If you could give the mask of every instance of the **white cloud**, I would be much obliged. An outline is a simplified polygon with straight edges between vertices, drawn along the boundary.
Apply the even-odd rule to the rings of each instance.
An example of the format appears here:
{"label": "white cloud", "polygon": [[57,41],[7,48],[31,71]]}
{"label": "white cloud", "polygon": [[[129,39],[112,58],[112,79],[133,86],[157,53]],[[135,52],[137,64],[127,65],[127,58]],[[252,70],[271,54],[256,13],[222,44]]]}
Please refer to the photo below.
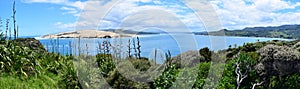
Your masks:
{"label": "white cloud", "polygon": [[[266,26],[275,26],[287,24],[296,24],[300,22],[299,14],[300,14],[295,8],[300,6],[300,4],[298,1],[297,3],[284,0],[214,0],[210,2],[215,6],[216,10],[216,11],[219,15],[220,19],[225,27],[231,29],[241,29],[245,27]],[[286,10],[290,10],[290,12],[279,12],[282,11],[288,11]]]}
{"label": "white cloud", "polygon": [[64,6],[60,8],[61,10],[66,11],[62,14],[73,14],[75,16],[79,16],[79,12],[78,9],[77,9],[73,7],[66,7]]}
{"label": "white cloud", "polygon": [[[55,26],[62,29],[69,30],[75,29],[73,28],[77,25],[74,23],[65,24],[61,22],[57,22],[53,25]],[[66,29],[67,28],[69,29]]]}
{"label": "white cloud", "polygon": [[121,24],[120,28],[131,29],[139,30],[147,28],[158,28],[167,30],[168,29],[172,29],[172,31],[176,31],[177,32],[185,30],[187,28],[184,23],[182,23],[174,14],[167,12],[169,11],[164,11],[160,9],[149,9],[151,10],[147,10],[141,11],[139,12],[129,16],[125,19],[124,20]]}
{"label": "white cloud", "polygon": [[75,8],[67,7],[61,7],[61,10],[71,10],[69,11],[77,10]]}
{"label": "white cloud", "polygon": [[[127,21],[127,23],[121,25],[129,30],[131,25],[133,27],[138,25],[147,27],[148,26],[166,27],[173,28],[181,28],[177,26],[183,27],[180,22],[184,23],[187,27],[199,31],[199,29],[204,30],[205,27],[210,29],[217,30],[221,29],[219,24],[215,24],[220,21],[224,27],[222,28],[237,29],[241,29],[245,27],[264,26],[270,26],[288,24],[293,24],[300,23],[300,11],[295,9],[300,6],[299,2],[297,3],[284,0],[209,0],[210,3],[206,3],[202,1],[196,0],[183,0],[183,2],[189,4],[189,7],[195,8],[194,11],[198,13],[199,17],[196,16],[195,13],[191,12],[188,7],[184,6],[178,2],[174,4],[170,2],[165,2],[158,0],[123,0],[97,1],[93,0],[89,1],[80,1],[58,0],[22,0],[28,3],[50,3],[63,5],[60,9],[66,11],[62,14],[72,14],[79,17],[78,22],[68,23],[61,23],[57,26],[60,28],[92,29],[99,28],[115,28],[119,26],[123,21]],[[142,3],[153,3],[156,5],[137,5],[137,2]],[[144,11],[148,11],[151,10],[159,10],[167,13],[155,12],[156,11],[148,12],[142,12]],[[290,10],[287,12],[281,12],[281,11]],[[146,13],[148,14],[142,14],[141,12]]]}
{"label": "white cloud", "polygon": [[67,0],[21,0],[22,2],[29,3],[48,3],[59,4],[64,3],[69,1]]}
{"label": "white cloud", "polygon": [[153,0],[139,0],[142,2],[146,3],[151,1]]}
{"label": "white cloud", "polygon": [[278,10],[289,9],[293,9],[298,6],[300,5],[299,3],[293,4],[289,2],[281,0],[254,0],[251,2],[253,2],[256,8],[257,9],[263,11],[270,12]]}
{"label": "white cloud", "polygon": [[81,10],[83,10],[84,6],[85,6],[85,2],[81,1],[77,1],[65,0],[21,0],[22,2],[27,3],[47,3],[54,4],[63,5],[63,7],[61,7],[61,10],[67,11],[62,14],[71,14],[75,16],[78,16]]}
{"label": "white cloud", "polygon": [[[182,25],[177,25],[180,23],[177,23],[182,21],[182,22],[188,25],[196,27],[195,21],[196,22],[200,23],[197,25],[201,25],[200,21],[196,19],[196,20],[191,18],[196,18],[196,16],[188,15],[191,17],[188,17],[183,15],[175,14],[178,13],[183,13],[185,8],[187,7],[182,7],[179,5],[168,6],[150,5],[137,6],[136,2],[142,2],[139,0],[129,0],[121,1],[117,3],[117,0],[111,0],[113,1],[103,4],[103,2],[97,1],[92,1],[86,2],[87,4],[86,6],[80,15],[80,17],[78,20],[76,28],[79,29],[93,29],[97,28],[97,27],[101,29],[110,28],[121,28],[117,26],[119,26],[121,23],[123,27],[127,29],[131,29],[130,25],[131,26],[135,25],[135,26],[139,25],[140,27],[143,26],[147,27],[148,26],[166,27],[179,29],[180,28],[185,28],[184,24]],[[126,24],[122,24],[123,20],[128,20],[127,21]],[[83,21],[87,23],[85,24],[78,24],[78,22],[83,22]],[[144,12],[151,10],[158,10],[155,12],[156,11],[150,12]],[[165,14],[158,11],[163,11],[170,14]],[[146,13],[148,14],[143,14],[140,12]],[[142,1],[145,2],[151,2],[149,1]],[[66,9],[68,8],[63,8]]]}
{"label": "white cloud", "polygon": [[[78,22],[68,23],[61,23],[58,25],[54,24],[60,28],[65,28],[65,29],[69,28],[84,29],[94,29],[98,27],[102,29],[103,28],[117,28],[122,22],[130,17],[136,16],[135,19],[131,19],[129,23],[123,25],[123,26],[128,25],[126,26],[129,30],[129,25],[134,25],[132,23],[139,22],[139,24],[137,23],[135,25],[146,26],[152,26],[163,27],[176,28],[178,29],[187,27],[192,28],[196,28],[203,27],[200,20],[192,13],[186,13],[187,7],[182,6],[178,3],[173,4],[167,3],[169,4],[163,4],[167,2],[161,2],[161,1],[157,0],[123,0],[125,1],[112,0],[108,2],[104,1],[97,1],[91,0],[93,1],[79,2],[81,1],[73,2],[67,0],[59,1],[27,0],[27,3],[49,3],[65,5],[59,9],[66,11],[62,14],[72,14],[75,16],[79,16]],[[163,11],[170,14],[166,14],[158,12],[154,12],[143,14],[139,13],[140,11],[154,10],[152,9]],[[140,6],[136,3],[150,3],[152,2],[157,5],[144,5]],[[145,18],[145,17],[151,17],[146,20],[142,21],[140,20]],[[178,13],[185,13],[183,14],[176,14]],[[182,25],[177,25],[179,24],[185,23]],[[135,15],[138,13],[139,15]]]}

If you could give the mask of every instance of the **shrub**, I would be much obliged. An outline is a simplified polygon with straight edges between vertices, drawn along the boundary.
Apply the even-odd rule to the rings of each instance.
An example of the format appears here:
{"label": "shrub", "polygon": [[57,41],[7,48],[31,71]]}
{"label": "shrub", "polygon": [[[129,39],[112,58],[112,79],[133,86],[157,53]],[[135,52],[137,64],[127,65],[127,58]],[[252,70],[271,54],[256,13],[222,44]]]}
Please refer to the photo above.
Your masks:
{"label": "shrub", "polygon": [[201,49],[200,48],[199,54],[200,52],[200,56],[201,54],[205,59],[206,62],[210,62],[211,60],[212,52],[208,49],[210,48],[206,47]]}
{"label": "shrub", "polygon": [[199,67],[197,76],[195,84],[194,84],[193,88],[202,89],[205,83],[205,81],[208,75],[211,63],[212,62],[202,62],[204,63],[200,63],[198,67]]}
{"label": "shrub", "polygon": [[298,72],[300,68],[298,66],[300,63],[299,57],[298,53],[294,50],[290,48],[285,46],[268,45],[258,50],[258,52],[260,55],[259,63],[255,66],[255,68],[260,75],[264,80],[265,81],[264,86],[266,88],[270,87],[269,86],[271,76],[275,76],[277,77],[284,76]]}
{"label": "shrub", "polygon": [[161,76],[154,81],[154,87],[160,89],[167,89],[171,87],[173,83],[176,79],[177,76],[179,72],[177,68],[176,70],[176,65],[172,65],[170,66],[163,72]]}
{"label": "shrub", "polygon": [[114,70],[115,66],[113,60],[113,56],[110,54],[97,54],[96,57],[96,61],[98,65],[98,66],[102,72],[101,72],[104,77],[107,77],[109,72],[113,70]]}

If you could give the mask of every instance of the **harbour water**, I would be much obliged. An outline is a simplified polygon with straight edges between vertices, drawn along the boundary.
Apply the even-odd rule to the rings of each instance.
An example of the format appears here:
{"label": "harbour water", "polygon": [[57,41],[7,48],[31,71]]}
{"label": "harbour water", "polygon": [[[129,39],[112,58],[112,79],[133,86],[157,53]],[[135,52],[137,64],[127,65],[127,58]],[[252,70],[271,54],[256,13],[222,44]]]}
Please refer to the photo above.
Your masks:
{"label": "harbour water", "polygon": [[[240,37],[218,36],[205,36],[201,35],[179,34],[173,34],[171,35],[164,34],[160,35],[147,35],[139,36],[139,38],[141,49],[141,56],[149,58],[153,57],[155,51],[156,49],[156,53],[162,57],[163,57],[166,52],[170,51],[171,55],[175,56],[181,53],[191,50],[198,50],[204,47],[209,47],[210,49],[215,51],[228,48],[231,44],[233,48],[234,46],[235,45],[240,46],[244,44],[244,43],[261,41],[282,40],[289,40],[287,39],[273,38],[251,37]],[[136,37],[125,37],[123,38],[111,38],[107,39],[101,38],[81,38],[80,41],[77,37],[76,39],[68,38],[62,39],[64,38],[56,39],[39,39],[38,38],[48,51],[53,52],[57,52],[64,55],[72,53],[78,54],[78,50],[82,53],[90,55],[94,55],[98,53],[99,44],[101,45],[106,40],[112,44],[113,46],[117,46],[119,48],[119,52],[121,52],[125,57],[126,55],[127,50],[128,52],[129,38],[131,41],[131,48],[134,48],[132,43],[133,40],[137,41]],[[134,49],[130,50],[134,53]],[[216,39],[220,41],[214,41],[212,40],[217,40]],[[220,44],[225,44],[223,45],[218,45]],[[164,60],[160,60],[161,62]]]}

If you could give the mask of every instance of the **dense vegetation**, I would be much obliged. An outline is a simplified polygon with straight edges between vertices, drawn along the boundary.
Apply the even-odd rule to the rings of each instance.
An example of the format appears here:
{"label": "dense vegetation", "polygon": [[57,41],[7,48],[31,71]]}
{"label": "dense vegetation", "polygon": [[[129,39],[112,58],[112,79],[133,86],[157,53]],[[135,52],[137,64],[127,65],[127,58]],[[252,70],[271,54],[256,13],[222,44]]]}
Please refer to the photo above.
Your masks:
{"label": "dense vegetation", "polygon": [[[299,39],[300,38],[300,34],[298,34],[300,31],[300,25],[282,25],[284,26],[272,27],[254,27],[250,28],[250,27],[240,30],[229,30],[225,29],[221,30],[222,31],[224,31],[226,36],[238,36],[255,37],[262,37],[279,38],[295,39]],[[207,32],[199,32],[201,33],[196,33],[194,34],[203,35],[208,35],[208,34]],[[215,31],[217,32],[212,32],[208,33],[211,35],[217,35],[218,32],[221,32],[219,31]]]}
{"label": "dense vegetation", "polygon": [[[20,88],[80,88],[80,85],[76,76],[76,71],[73,66],[72,56],[66,55],[68,56],[64,56],[54,53],[49,53],[43,49],[42,45],[39,45],[39,41],[32,39],[22,39],[23,40],[21,43],[21,39],[16,40],[9,40],[1,39],[0,50],[0,85],[3,88],[15,88],[13,89]],[[25,42],[29,44],[36,44],[37,47],[31,45],[21,44]],[[37,41],[38,43],[33,43]]]}
{"label": "dense vegetation", "polygon": [[[13,31],[9,30],[9,19],[6,20],[6,27],[5,34],[0,33],[0,86],[4,89],[34,88],[41,89],[70,89],[95,88],[134,89],[161,89],[174,88],[185,89],[183,88],[208,89],[214,88],[221,89],[280,89],[284,88],[291,89],[300,89],[300,53],[300,41],[272,41],[266,42],[248,43],[241,46],[232,48],[231,46],[227,49],[214,52],[207,48],[203,48],[198,51],[190,51],[173,57],[169,52],[165,54],[166,60],[164,64],[157,64],[156,62],[141,56],[141,46],[139,42],[139,38],[129,41],[127,57],[123,59],[117,58],[120,55],[112,54],[112,48],[108,41],[104,41],[102,45],[99,44],[99,52],[96,56],[89,55],[79,51],[79,55],[62,55],[58,53],[48,52],[41,43],[37,40],[29,38],[23,39],[18,37],[18,29],[15,17],[16,11],[14,2],[13,11]],[[279,37],[282,38],[292,38],[299,39],[299,25],[288,25],[277,27],[266,27],[246,28],[242,30],[229,31],[224,29],[226,35],[233,36]],[[137,70],[140,73],[130,71],[130,66]],[[155,33],[141,32],[140,34],[157,34]],[[130,31],[122,31],[125,33],[138,33]],[[0,29],[2,26],[2,21],[0,18]],[[154,70],[162,70],[159,72],[151,72]],[[198,33],[196,34],[207,35],[207,33]],[[10,33],[13,32],[13,39]],[[158,75],[159,76],[150,76],[148,75]],[[212,32],[213,35],[218,32]]]}
{"label": "dense vegetation", "polygon": [[[283,88],[296,89],[300,88],[299,84],[300,72],[300,61],[299,52],[300,46],[299,41],[274,41],[251,43],[244,44],[243,46],[230,48],[216,52],[211,51],[207,48],[200,49],[199,51],[192,51],[173,57],[168,53],[166,53],[167,61],[163,64],[157,64],[147,58],[135,56],[133,55],[126,58],[127,62],[121,62],[120,59],[115,59],[115,55],[109,53],[109,49],[105,49],[96,56],[84,56],[84,53],[80,56],[62,55],[55,53],[48,53],[36,39],[24,39],[6,40],[5,36],[1,36],[0,47],[0,85],[4,88],[88,88],[106,88],[110,87],[115,88],[146,88],[151,89],[155,88],[160,89],[171,88],[184,88],[188,87],[199,88],[211,88],[215,87],[218,89],[247,89],[252,88],[279,89]],[[154,70],[157,68],[162,68],[164,69],[160,75],[154,78],[148,75],[148,70]],[[132,65],[136,70],[143,72],[139,74],[132,72],[125,72],[129,70],[121,69],[117,67],[128,67]],[[219,57],[226,57],[225,64],[219,63],[214,60]],[[210,72],[214,76],[218,76],[219,80],[211,77]],[[214,67],[219,68],[223,70],[209,70]],[[183,77],[185,76],[192,76],[189,78]]]}

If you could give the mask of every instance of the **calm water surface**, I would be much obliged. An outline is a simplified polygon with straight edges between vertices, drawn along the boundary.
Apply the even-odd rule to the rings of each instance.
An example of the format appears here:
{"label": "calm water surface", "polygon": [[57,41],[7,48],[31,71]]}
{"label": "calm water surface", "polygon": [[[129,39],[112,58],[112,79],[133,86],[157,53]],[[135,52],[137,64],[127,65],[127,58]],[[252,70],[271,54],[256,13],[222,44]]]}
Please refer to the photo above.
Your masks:
{"label": "calm water surface", "polygon": [[[157,51],[157,56],[161,57],[163,59],[159,61],[162,62],[164,58],[163,58],[165,53],[169,51],[170,51],[171,55],[175,56],[181,53],[191,50],[198,50],[201,48],[205,47],[209,47],[210,49],[215,51],[228,48],[229,45],[235,45],[240,46],[244,44],[244,43],[261,41],[280,40],[286,40],[288,39],[270,38],[248,37],[240,37],[218,36],[204,36],[200,35],[180,34],[173,34],[169,35],[163,34],[165,35],[149,35],[139,36],[140,40],[141,48],[142,53],[140,54],[144,57],[153,58],[153,56],[156,49]],[[97,54],[99,52],[97,49],[99,41],[101,44],[104,40],[108,40],[110,41],[112,45],[116,46],[121,49],[119,51],[123,56],[127,55],[125,51],[128,51],[128,40],[131,39],[131,40],[136,37],[132,37],[134,38],[122,38],[104,39],[100,38],[88,39],[80,39],[79,43],[78,39],[59,39],[59,41],[56,40],[58,39],[39,39],[48,51],[52,52],[52,51],[61,53],[62,54],[68,54],[72,51],[73,54],[78,52],[78,44],[80,43],[80,47],[81,52],[86,54],[93,55]]]}

